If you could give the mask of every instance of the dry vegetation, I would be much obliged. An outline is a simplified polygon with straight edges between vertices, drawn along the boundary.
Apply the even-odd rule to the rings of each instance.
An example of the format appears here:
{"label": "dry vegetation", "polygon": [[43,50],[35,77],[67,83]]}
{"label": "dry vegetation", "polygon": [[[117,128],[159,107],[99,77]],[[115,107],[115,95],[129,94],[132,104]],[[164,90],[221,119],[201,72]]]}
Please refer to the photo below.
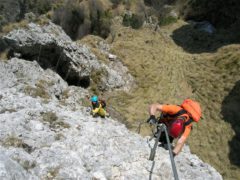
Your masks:
{"label": "dry vegetation", "polygon": [[15,29],[22,28],[28,27],[27,26],[28,22],[26,20],[22,20],[22,21],[14,23],[10,23],[4,26],[3,27],[1,32],[4,34],[6,34]]}
{"label": "dry vegetation", "polygon": [[60,128],[68,128],[66,129],[70,128],[70,125],[68,123],[64,122],[64,120],[59,119],[54,112],[42,112],[41,114],[43,122],[48,123],[50,128],[53,130],[58,128],[62,129]]}
{"label": "dry vegetation", "polygon": [[147,111],[149,103],[158,102],[180,103],[182,99],[191,96],[191,88],[184,79],[184,75],[187,67],[185,61],[191,57],[175,46],[175,49],[172,41],[170,41],[167,33],[159,33],[147,28],[142,29],[140,32],[129,28],[119,27],[119,32],[113,44],[113,52],[118,55],[129,69],[131,73],[136,79],[139,88],[133,90],[131,94],[122,93],[121,97],[118,95],[111,95],[110,103],[115,105],[120,112],[122,112],[131,124],[137,121],[144,121],[147,117]]}
{"label": "dry vegetation", "polygon": [[24,90],[24,91],[26,94],[31,96],[35,98],[38,97],[40,97],[46,100],[48,100],[50,97],[49,93],[46,91],[46,87],[48,86],[52,86],[53,85],[52,82],[48,82],[44,80],[39,80],[35,85],[35,87],[34,87],[27,85]]}
{"label": "dry vegetation", "polygon": [[[142,1],[132,0],[133,1],[113,0],[92,0],[86,1],[78,0],[55,3],[53,8],[54,12],[48,12],[47,18],[53,18],[54,21],[63,27],[68,34],[74,39],[78,39],[90,33],[104,37],[112,45],[112,53],[117,55],[128,68],[130,72],[136,79],[137,87],[129,93],[119,91],[105,94],[108,103],[125,124],[132,130],[136,130],[139,123],[144,121],[149,117],[147,112],[149,104],[154,102],[165,103],[181,103],[184,98],[190,97],[196,99],[201,103],[203,111],[203,117],[199,124],[194,124],[194,129],[188,141],[192,151],[198,155],[205,161],[211,164],[222,174],[225,179],[236,179],[240,177],[239,140],[232,141],[239,138],[240,127],[236,119],[240,116],[236,113],[231,111],[231,108],[238,110],[239,105],[236,101],[239,97],[240,63],[240,46],[236,44],[229,45],[230,42],[239,42],[239,30],[233,33],[221,32],[212,37],[197,31],[193,30],[184,22],[180,20],[176,23],[170,26],[160,28],[160,32],[149,28],[141,28],[137,30],[114,23],[114,29],[111,29],[114,17],[118,15],[122,16],[124,20],[124,25],[138,28],[142,26],[142,21],[147,16],[155,16],[157,23],[160,19],[160,24],[165,25],[176,21],[176,19],[169,19],[162,14],[155,11],[162,4],[155,4],[153,9],[143,6]],[[87,36],[80,41],[91,45],[91,50],[96,54],[99,59],[106,63],[108,62],[104,54],[99,51],[97,42],[103,40],[94,36]],[[61,127],[69,129],[70,125],[58,119],[53,112],[42,113],[44,123],[45,121],[53,128]],[[49,95],[45,90],[45,82],[40,82],[34,87],[27,86],[25,92],[35,97],[38,96],[49,100]],[[91,77],[93,80],[91,88],[92,92],[99,93],[99,79],[101,72],[96,72]],[[16,24],[10,24],[4,27],[2,31],[7,32],[17,27],[26,25],[25,20]],[[10,146],[21,146],[22,142],[15,138],[9,138]],[[149,126],[145,126],[140,129],[143,136],[149,133]],[[124,16],[125,10],[131,10],[135,16]],[[229,102],[233,104],[226,108],[230,113],[226,113],[224,109]],[[144,2],[156,3],[161,1],[144,0]],[[54,169],[50,175],[54,177],[56,173]],[[5,59],[6,54],[2,53],[0,56]],[[69,95],[68,92],[65,92],[66,99]],[[235,166],[232,158],[236,159]],[[176,41],[173,41],[174,38],[180,38]],[[231,39],[229,43],[225,38]],[[208,4],[213,6],[216,11],[214,4]],[[61,135],[55,138],[60,139]],[[237,97],[235,101],[231,99]]]}
{"label": "dry vegetation", "polygon": [[4,147],[8,147],[23,148],[26,152],[31,153],[33,150],[33,148],[27,144],[20,138],[14,135],[10,135],[3,140],[2,139],[2,144]]}
{"label": "dry vegetation", "polygon": [[91,35],[87,35],[89,36],[86,36],[79,41],[77,41],[81,44],[85,44],[89,46],[87,47],[90,47],[92,52],[97,56],[97,58],[105,64],[108,64],[109,62],[109,60],[106,54],[103,53],[99,48],[99,44],[100,42],[104,42],[104,39],[100,37]]}
{"label": "dry vegetation", "polygon": [[[200,156],[205,161],[211,164],[223,175],[225,179],[236,179],[239,175],[239,168],[231,162],[230,153],[234,156],[237,156],[238,151],[233,152],[232,147],[229,143],[237,134],[236,128],[232,128],[233,124],[222,112],[223,108],[223,103],[230,93],[236,84],[240,79],[239,68],[240,70],[240,60],[239,45],[229,45],[225,46],[219,39],[220,34],[215,45],[219,48],[211,52],[205,52],[194,54],[187,52],[181,47],[176,45],[171,36],[176,30],[187,24],[179,20],[178,23],[162,28],[158,33],[148,28],[143,28],[140,30],[135,30],[119,25],[116,32],[116,37],[111,45],[113,53],[122,59],[123,63],[128,67],[131,73],[136,79],[138,87],[134,89],[130,93],[118,92],[106,94],[108,103],[124,118],[123,122],[131,129],[136,131],[138,123],[146,120],[148,116],[147,110],[149,104],[154,102],[171,103],[175,103],[179,104],[185,98],[190,97],[196,99],[201,103],[203,111],[203,117],[199,124],[195,124],[192,134],[188,141],[192,151]],[[149,127],[146,126],[141,128],[141,132],[144,136],[149,133]],[[181,38],[192,38],[191,34],[189,37],[183,36]],[[108,40],[111,42],[111,36]],[[192,32],[185,32],[189,34]]]}
{"label": "dry vegetation", "polygon": [[0,60],[3,61],[7,61],[8,59],[8,50],[4,50],[3,52],[0,52]]}
{"label": "dry vegetation", "polygon": [[149,21],[149,17],[156,19],[159,25],[164,25],[172,23],[178,19],[171,17],[167,16],[170,11],[167,11],[162,8],[164,1],[161,1],[161,3],[157,3],[156,7],[145,6],[144,1],[142,0],[91,0],[85,1],[73,0],[67,1],[56,8],[54,8],[54,12],[52,18],[55,23],[63,27],[63,28],[70,37],[75,40],[80,39],[86,35],[91,34],[100,36],[106,39],[111,33],[111,26],[115,16],[123,16],[123,25],[131,27],[135,29],[141,28],[145,21]]}

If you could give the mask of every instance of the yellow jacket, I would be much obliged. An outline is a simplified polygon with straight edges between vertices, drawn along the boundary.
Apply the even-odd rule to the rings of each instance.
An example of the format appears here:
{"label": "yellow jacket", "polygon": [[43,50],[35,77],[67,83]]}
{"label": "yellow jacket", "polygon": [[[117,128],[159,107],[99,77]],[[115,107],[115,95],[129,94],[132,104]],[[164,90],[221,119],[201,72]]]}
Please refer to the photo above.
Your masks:
{"label": "yellow jacket", "polygon": [[99,107],[96,108],[92,110],[92,115],[95,116],[93,115],[98,115],[102,117],[105,117],[106,115],[106,111],[99,102]]}

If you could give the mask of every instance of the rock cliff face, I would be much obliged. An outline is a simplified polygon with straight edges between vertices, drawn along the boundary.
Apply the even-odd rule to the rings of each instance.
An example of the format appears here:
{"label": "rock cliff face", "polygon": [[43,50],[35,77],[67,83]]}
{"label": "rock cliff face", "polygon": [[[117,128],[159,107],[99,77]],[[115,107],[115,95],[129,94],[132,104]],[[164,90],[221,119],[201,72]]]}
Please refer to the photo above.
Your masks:
{"label": "rock cliff face", "polygon": [[124,89],[129,89],[131,83],[133,83],[133,79],[121,63],[117,62],[111,63],[111,66],[108,66],[99,62],[95,55],[91,53],[89,49],[85,46],[78,43],[72,41],[59,26],[57,26],[52,23],[50,23],[42,27],[38,25],[32,23],[28,25],[28,28],[15,30],[11,32],[3,38],[8,47],[12,49],[11,55],[19,57],[31,61],[35,60],[45,69],[50,68],[56,71],[63,79],[67,81],[69,85],[73,85],[80,86],[85,88],[89,87],[92,80],[94,81],[93,73],[98,74],[96,75],[102,78],[97,77],[104,85],[101,90],[107,90],[115,88],[119,88],[124,87]]}
{"label": "rock cliff face", "polygon": [[[155,164],[148,160],[150,149],[153,145],[153,141],[148,142],[148,138],[143,138],[136,134],[129,132],[126,127],[115,120],[111,119],[92,118],[83,105],[85,96],[89,94],[85,84],[91,81],[91,73],[97,70],[104,71],[102,81],[109,90],[116,88],[128,89],[133,80],[123,65],[119,62],[113,62],[108,65],[100,63],[87,47],[71,41],[69,37],[58,27],[51,23],[43,28],[31,23],[27,29],[15,30],[3,38],[11,50],[12,59],[6,61],[0,60],[0,140],[0,179],[7,179],[79,179],[145,179],[149,177],[153,179],[173,179],[168,151],[158,147]],[[180,179],[222,179],[221,175],[209,165],[204,163],[196,156],[191,154],[188,147],[185,147],[182,153],[175,158]],[[153,173],[149,173],[153,167]]]}
{"label": "rock cliff face", "polygon": [[[16,58],[12,58],[6,62],[0,61],[0,132],[0,178],[3,179],[66,179],[70,178],[75,179],[145,179],[149,178],[152,166],[154,165],[153,172],[151,175],[152,179],[173,179],[169,156],[167,151],[161,148],[157,149],[155,164],[148,160],[150,149],[153,145],[153,141],[148,142],[147,138],[143,138],[136,134],[130,132],[120,123],[112,119],[92,118],[81,104],[84,97],[88,93],[86,89],[74,86],[68,86],[66,82],[56,73],[50,69],[45,70],[35,61],[31,62]],[[197,156],[191,154],[188,147],[185,147],[182,153],[175,158],[180,179],[222,179],[219,173],[207,164],[202,162]],[[65,93],[67,89],[68,97]]]}

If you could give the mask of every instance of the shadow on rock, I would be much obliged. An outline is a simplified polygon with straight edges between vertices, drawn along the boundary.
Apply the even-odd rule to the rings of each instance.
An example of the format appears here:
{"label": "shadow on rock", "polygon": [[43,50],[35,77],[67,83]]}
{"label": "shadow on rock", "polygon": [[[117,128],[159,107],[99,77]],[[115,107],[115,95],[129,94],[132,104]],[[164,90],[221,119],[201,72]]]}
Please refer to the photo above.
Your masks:
{"label": "shadow on rock", "polygon": [[236,43],[240,43],[240,35],[238,31],[237,33],[238,26],[230,28],[232,29],[226,30],[217,30],[214,32],[209,32],[205,31],[199,27],[196,23],[191,23],[186,25],[185,25],[175,30],[172,35],[172,39],[174,40],[176,44],[180,46],[186,51],[190,53],[197,53],[212,52],[216,52],[218,48],[219,48],[225,45]]}
{"label": "shadow on rock", "polygon": [[228,95],[229,96],[226,96],[222,104],[222,110],[221,112],[223,116],[225,121],[231,124],[232,128],[235,132],[235,136],[233,138],[229,143],[230,150],[229,157],[230,160],[232,164],[239,166],[240,166],[240,158],[239,154],[240,150],[240,107],[240,81],[238,81]]}

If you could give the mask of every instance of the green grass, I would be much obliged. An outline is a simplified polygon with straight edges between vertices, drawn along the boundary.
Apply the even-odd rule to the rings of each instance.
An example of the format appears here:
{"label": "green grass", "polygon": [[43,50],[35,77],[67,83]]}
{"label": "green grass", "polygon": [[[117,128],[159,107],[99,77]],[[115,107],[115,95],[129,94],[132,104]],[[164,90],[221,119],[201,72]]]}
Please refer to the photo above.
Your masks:
{"label": "green grass", "polygon": [[159,20],[159,25],[162,26],[171,25],[169,24],[176,23],[177,22],[177,18],[170,16],[166,16],[168,17],[164,17]]}

